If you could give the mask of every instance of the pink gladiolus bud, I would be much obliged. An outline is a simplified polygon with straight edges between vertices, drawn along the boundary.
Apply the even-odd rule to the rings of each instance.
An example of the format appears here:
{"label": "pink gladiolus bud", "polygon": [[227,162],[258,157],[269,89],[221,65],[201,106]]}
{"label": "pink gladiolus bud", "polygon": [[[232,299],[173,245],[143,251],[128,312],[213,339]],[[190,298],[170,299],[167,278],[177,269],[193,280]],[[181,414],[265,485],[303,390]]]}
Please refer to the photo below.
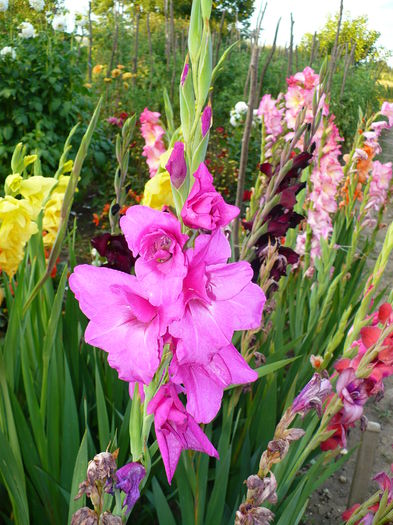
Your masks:
{"label": "pink gladiolus bud", "polygon": [[215,189],[213,183],[213,178],[203,162],[194,174],[195,182],[182,210],[181,215],[185,224],[192,228],[199,228],[211,231],[228,224],[239,214],[240,210],[235,206],[227,204],[219,193]]}
{"label": "pink gladiolus bud", "polygon": [[188,75],[189,71],[189,63],[187,62],[184,67],[181,78],[181,86],[184,86],[184,84]]}
{"label": "pink gladiolus bud", "polygon": [[184,142],[175,142],[173,150],[166,166],[166,170],[169,172],[172,185],[177,189],[181,187],[187,175],[187,167],[184,154]]}
{"label": "pink gladiolus bud", "polygon": [[206,106],[203,112],[201,119],[202,132],[202,136],[205,137],[209,130],[211,125],[212,111],[211,106],[209,105],[207,106]]}
{"label": "pink gladiolus bud", "polygon": [[148,414],[154,414],[154,421],[157,440],[162,457],[169,484],[171,483],[182,450],[196,450],[218,458],[218,453],[207,437],[192,417],[186,411],[177,394],[176,387],[170,383],[161,387],[149,404],[147,410]]}

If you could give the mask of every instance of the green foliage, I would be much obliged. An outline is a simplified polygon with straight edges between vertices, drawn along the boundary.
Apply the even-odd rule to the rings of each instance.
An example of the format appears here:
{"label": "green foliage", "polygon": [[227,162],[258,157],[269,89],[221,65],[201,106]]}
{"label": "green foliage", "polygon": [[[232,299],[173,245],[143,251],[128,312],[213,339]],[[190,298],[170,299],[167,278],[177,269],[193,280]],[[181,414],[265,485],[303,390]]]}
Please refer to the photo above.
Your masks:
{"label": "green foliage", "polygon": [[0,46],[12,45],[16,52],[16,61],[8,56],[0,58],[0,75],[2,79],[0,91],[0,179],[8,175],[10,156],[16,144],[21,141],[28,145],[28,150],[38,152],[44,165],[52,169],[56,166],[59,159],[58,144],[64,141],[72,125],[82,117],[86,90],[83,86],[84,80],[84,73],[80,66],[78,54],[84,50],[78,50],[69,34],[60,35],[40,33],[36,38],[20,39],[10,42],[4,38],[0,39]]}
{"label": "green foliage", "polygon": [[[378,31],[368,28],[368,15],[364,15],[351,19],[350,13],[346,13],[345,18],[342,20],[339,39],[339,44],[344,46],[348,44],[349,52],[356,43],[355,55],[354,53],[355,62],[359,62],[365,60],[372,60],[378,57],[378,50],[377,41],[380,35]],[[317,34],[317,38],[320,52],[324,55],[330,55],[334,46],[336,36],[339,13],[329,17],[325,25]],[[303,38],[301,44],[304,48],[310,51],[312,46],[313,35],[310,33],[306,33]]]}

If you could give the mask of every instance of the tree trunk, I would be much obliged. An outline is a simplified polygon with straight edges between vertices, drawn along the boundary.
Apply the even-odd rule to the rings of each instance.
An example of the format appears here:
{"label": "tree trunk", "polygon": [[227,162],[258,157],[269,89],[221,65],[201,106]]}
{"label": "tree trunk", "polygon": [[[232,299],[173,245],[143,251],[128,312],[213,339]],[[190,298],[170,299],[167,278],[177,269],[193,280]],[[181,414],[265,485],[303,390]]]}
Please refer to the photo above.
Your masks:
{"label": "tree trunk", "polygon": [[92,81],[92,49],[93,44],[92,23],[91,17],[92,9],[92,4],[90,0],[89,2],[88,17],[89,37],[88,62],[88,77],[90,84]]}
{"label": "tree trunk", "polygon": [[109,77],[111,72],[113,68],[116,51],[117,50],[118,40],[119,25],[118,20],[119,15],[116,6],[114,6],[114,23],[113,40],[112,44],[111,57],[108,66],[106,76]]}
{"label": "tree trunk", "polygon": [[136,16],[135,37],[134,55],[133,64],[133,86],[134,88],[136,84],[136,80],[138,65],[138,58],[139,36],[139,29],[140,15],[140,11],[138,7],[137,8]]}
{"label": "tree trunk", "polygon": [[288,56],[288,57],[287,78],[292,75],[293,63],[293,28],[294,24],[293,15],[291,12],[290,17],[290,40]]}
{"label": "tree trunk", "polygon": [[149,54],[150,61],[149,82],[149,92],[151,92],[154,75],[154,60],[152,44],[151,31],[150,26],[149,15],[150,15],[149,11],[147,11],[146,18],[146,27],[148,40]]}
{"label": "tree trunk", "polygon": [[339,97],[339,101],[341,100],[344,94],[345,86],[349,70],[354,61],[354,56],[356,48],[356,43],[351,40],[352,46],[351,50],[346,60],[345,61],[343,77],[340,93]]}
{"label": "tree trunk", "polygon": [[271,50],[264,64],[260,77],[258,91],[258,97],[257,95],[258,100],[261,98],[263,86],[264,79],[268,68],[270,63],[272,60],[276,49],[276,45],[279,28],[281,18],[279,18],[276,26],[274,38]]}
{"label": "tree trunk", "polygon": [[219,31],[217,37],[215,51],[215,55],[213,64],[213,68],[218,62],[219,58],[219,53],[221,45],[222,37],[223,30],[226,12],[226,10],[223,10],[220,22]]}
{"label": "tree trunk", "polygon": [[310,67],[312,67],[313,60],[315,59],[316,47],[317,43],[317,39],[316,37],[317,33],[315,32],[314,32],[312,41],[312,45],[310,59]]}
{"label": "tree trunk", "polygon": [[327,92],[330,92],[333,76],[338,58],[339,52],[339,44],[338,46],[340,32],[341,30],[341,25],[343,13],[343,0],[341,0],[340,5],[339,17],[338,21],[337,28],[334,45],[332,50],[331,59],[328,77],[327,88]]}

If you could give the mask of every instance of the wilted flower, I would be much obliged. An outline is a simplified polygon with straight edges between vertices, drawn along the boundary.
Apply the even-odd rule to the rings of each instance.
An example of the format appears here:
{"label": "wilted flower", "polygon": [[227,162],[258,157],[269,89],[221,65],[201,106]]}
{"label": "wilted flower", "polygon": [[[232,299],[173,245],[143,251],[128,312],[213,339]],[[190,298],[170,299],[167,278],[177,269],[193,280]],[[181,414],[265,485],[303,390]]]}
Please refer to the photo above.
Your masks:
{"label": "wilted flower", "polygon": [[122,518],[119,516],[114,515],[107,511],[105,511],[100,517],[100,525],[122,525]]}
{"label": "wilted flower", "polygon": [[8,0],[0,0],[0,12],[4,12],[7,11],[9,3]]}
{"label": "wilted flower", "polygon": [[65,15],[55,15],[52,22],[52,26],[55,31],[60,31],[64,32],[66,30],[67,26],[67,20]]}
{"label": "wilted flower", "polygon": [[45,1],[43,0],[29,0],[29,4],[31,8],[39,12],[43,10],[45,6]]}
{"label": "wilted flower", "polygon": [[269,525],[272,521],[274,519],[274,515],[272,511],[264,507],[255,507],[250,504],[242,504],[239,509],[236,513],[235,521],[235,525]]}
{"label": "wilted flower", "polygon": [[83,507],[75,512],[72,517],[71,521],[71,525],[98,525],[98,517],[96,513],[91,509],[87,507]]}
{"label": "wilted flower", "polygon": [[324,402],[332,392],[332,387],[330,382],[327,378],[322,378],[320,374],[315,373],[310,381],[305,386],[300,393],[294,400],[292,404],[292,412],[301,414],[303,416],[311,410],[315,409],[320,417],[321,416],[322,410],[322,406]]}
{"label": "wilted flower", "polygon": [[5,58],[9,57],[13,60],[15,60],[16,56],[16,52],[14,48],[10,46],[4,46],[0,51],[0,56]]}
{"label": "wilted flower", "polygon": [[19,27],[19,31],[18,35],[24,39],[28,39],[36,36],[36,32],[32,24],[28,22],[22,22]]}
{"label": "wilted flower", "polygon": [[116,488],[125,492],[126,496],[122,507],[127,506],[127,513],[131,512],[133,507],[140,496],[139,485],[146,474],[145,468],[140,463],[132,462],[117,470],[116,475],[117,479]]}

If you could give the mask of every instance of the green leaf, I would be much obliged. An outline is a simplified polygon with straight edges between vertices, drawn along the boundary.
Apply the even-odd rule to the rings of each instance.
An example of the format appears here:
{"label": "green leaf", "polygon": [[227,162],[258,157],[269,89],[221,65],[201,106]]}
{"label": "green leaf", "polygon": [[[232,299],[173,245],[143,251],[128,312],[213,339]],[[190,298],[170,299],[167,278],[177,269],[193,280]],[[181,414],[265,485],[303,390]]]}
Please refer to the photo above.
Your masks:
{"label": "green leaf", "polygon": [[97,364],[96,365],[95,381],[96,391],[97,414],[98,428],[98,433],[101,451],[106,450],[110,440],[109,420],[108,417],[104,394],[99,372]]}
{"label": "green leaf", "polygon": [[85,505],[85,496],[83,496],[77,500],[74,499],[78,491],[79,484],[85,481],[88,461],[87,430],[85,430],[75,463],[71,488],[70,500],[68,518],[68,523],[70,523],[72,516],[77,510]]}
{"label": "green leaf", "polygon": [[6,487],[12,504],[15,521],[18,525],[29,525],[30,522],[24,475],[21,471],[16,461],[15,457],[9,444],[3,433],[0,430],[0,470],[4,484]]}
{"label": "green leaf", "polygon": [[157,515],[159,525],[176,525],[176,522],[172,512],[169,506],[166,498],[155,476],[152,480],[152,486],[154,505]]}

